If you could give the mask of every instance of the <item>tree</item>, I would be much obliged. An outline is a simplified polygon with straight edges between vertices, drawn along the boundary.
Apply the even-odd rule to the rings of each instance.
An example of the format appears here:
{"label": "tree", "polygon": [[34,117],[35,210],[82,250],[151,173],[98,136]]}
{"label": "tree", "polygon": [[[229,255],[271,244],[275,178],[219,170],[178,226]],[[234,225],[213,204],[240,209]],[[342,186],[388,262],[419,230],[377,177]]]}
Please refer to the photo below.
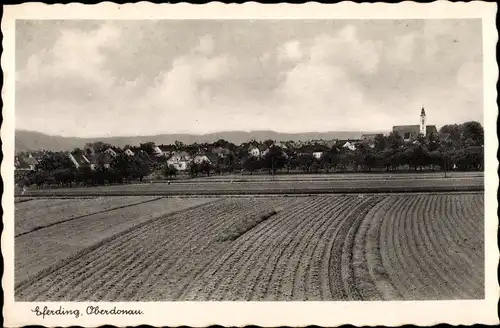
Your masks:
{"label": "tree", "polygon": [[263,142],[263,146],[267,149],[272,147],[274,144],[275,143],[274,140],[270,139],[268,139]]}
{"label": "tree", "polygon": [[432,151],[436,151],[439,147],[440,142],[438,134],[433,132],[428,137],[428,141],[427,146],[428,144],[428,150],[432,152]]}
{"label": "tree", "polygon": [[185,147],[184,143],[176,140],[175,143],[175,147],[177,150],[181,150]]}
{"label": "tree", "polygon": [[318,173],[321,168],[321,166],[320,162],[316,161],[315,161],[311,164],[310,169],[311,171],[315,173]]}
{"label": "tree", "polygon": [[200,165],[200,171],[206,174],[208,175],[206,176],[210,176],[211,170],[212,168],[210,163],[206,161],[203,161]]}
{"label": "tree", "polygon": [[275,146],[271,146],[262,161],[263,163],[263,167],[268,169],[270,174],[271,173],[275,174],[277,170],[285,167],[286,161],[286,159],[280,147]]}
{"label": "tree", "polygon": [[320,159],[321,166],[324,170],[325,168],[326,173],[330,173],[329,172],[333,165],[332,165],[334,154],[330,151],[328,151],[323,153]]}
{"label": "tree", "polygon": [[226,148],[228,146],[229,142],[223,139],[221,139],[217,140],[217,141],[213,143],[213,147],[216,148],[223,147],[221,148]]}
{"label": "tree", "polygon": [[188,170],[189,172],[191,177],[197,177],[201,170],[200,171],[200,166],[192,161],[193,162],[190,162],[188,166]]}
{"label": "tree", "polygon": [[389,147],[395,150],[401,149],[401,146],[402,148],[404,142],[402,136],[397,131],[395,132],[391,132],[389,136],[388,137],[387,144],[388,142]]}
{"label": "tree", "polygon": [[254,174],[252,173],[260,168],[260,161],[256,158],[252,156],[248,156],[250,157],[247,157],[243,164],[243,168],[248,171],[251,173],[249,174]]}
{"label": "tree", "polygon": [[147,159],[139,157],[135,157],[133,161],[132,166],[132,177],[135,178],[139,178],[140,181],[142,181],[144,177],[150,174],[151,173],[151,169],[149,161]]}
{"label": "tree", "polygon": [[133,172],[133,164],[134,158],[128,156],[124,154],[118,154],[111,162],[110,167],[111,171],[118,177],[120,181],[128,181],[132,178]]}
{"label": "tree", "polygon": [[231,150],[223,159],[222,157],[222,162],[220,166],[228,172],[233,172],[235,171],[237,167],[236,162],[237,164],[237,159],[234,153]]}
{"label": "tree", "polygon": [[54,178],[54,182],[62,187],[66,186],[71,187],[73,183],[75,180],[75,175],[76,175],[74,170],[62,168],[58,168],[60,169],[57,169],[52,173]]}
{"label": "tree", "polygon": [[374,168],[378,167],[379,165],[378,157],[371,151],[369,151],[364,154],[363,163],[363,165],[370,171]]}
{"label": "tree", "polygon": [[40,162],[36,165],[35,170],[41,170],[45,171],[52,172],[59,169],[63,169],[74,170],[75,168],[73,162],[69,159],[68,155],[62,152],[49,152],[44,155]]}
{"label": "tree", "polygon": [[172,177],[177,175],[178,171],[173,165],[167,165],[169,164],[165,165],[163,172],[163,175],[167,178],[172,178]]}
{"label": "tree", "polygon": [[315,159],[312,154],[303,154],[298,156],[298,162],[299,166],[303,171],[304,172],[309,172],[313,163],[315,162]]}
{"label": "tree", "polygon": [[144,143],[140,143],[139,149],[145,151],[148,155],[152,155],[154,154],[154,150],[155,146],[154,142],[148,142]]}
{"label": "tree", "polygon": [[463,124],[462,125],[462,135],[463,139],[467,140],[470,139],[475,143],[473,144],[480,146],[484,144],[484,131],[482,126],[480,123],[473,121],[469,122],[467,122]]}
{"label": "tree", "polygon": [[378,134],[375,138],[375,148],[377,151],[381,151],[385,149],[387,145],[387,141],[385,137],[381,134]]}
{"label": "tree", "polygon": [[462,128],[460,125],[454,124],[448,124],[450,125],[445,125],[441,127],[439,133],[442,134],[450,134],[449,139],[455,142],[461,141],[460,140],[462,133]]}
{"label": "tree", "polygon": [[293,155],[288,155],[287,158],[285,166],[288,174],[291,171],[289,170],[294,170],[299,166],[299,162],[298,161],[297,156]]}
{"label": "tree", "polygon": [[416,171],[419,166],[422,171],[423,167],[431,164],[430,157],[428,151],[425,146],[426,145],[419,144],[407,150],[408,164],[409,164],[412,169],[413,167]]}

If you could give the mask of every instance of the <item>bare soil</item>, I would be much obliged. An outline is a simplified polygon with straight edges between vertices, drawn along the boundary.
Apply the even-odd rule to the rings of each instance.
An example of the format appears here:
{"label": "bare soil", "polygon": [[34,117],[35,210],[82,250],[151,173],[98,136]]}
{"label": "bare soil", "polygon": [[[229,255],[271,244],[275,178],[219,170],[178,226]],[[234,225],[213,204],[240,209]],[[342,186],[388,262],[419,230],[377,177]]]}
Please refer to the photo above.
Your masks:
{"label": "bare soil", "polygon": [[[26,281],[16,287],[16,299],[27,301],[116,301],[231,300],[411,300],[478,299],[484,297],[484,195],[480,193],[448,194],[417,194],[317,196],[303,197],[277,197],[206,199],[165,199],[136,205],[58,224],[17,238],[16,279]],[[182,210],[167,216],[174,206]],[[44,268],[43,274],[33,274]]]}

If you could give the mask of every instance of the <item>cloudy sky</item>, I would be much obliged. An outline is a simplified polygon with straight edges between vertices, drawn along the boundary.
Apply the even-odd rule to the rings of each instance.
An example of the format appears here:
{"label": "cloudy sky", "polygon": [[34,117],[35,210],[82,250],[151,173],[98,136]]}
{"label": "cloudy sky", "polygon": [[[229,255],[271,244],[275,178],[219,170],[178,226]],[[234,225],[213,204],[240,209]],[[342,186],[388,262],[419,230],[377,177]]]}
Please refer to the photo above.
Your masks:
{"label": "cloudy sky", "polygon": [[16,21],[16,127],[55,135],[89,137],[102,136],[145,135],[164,133],[205,133],[233,130],[272,130],[282,132],[353,130],[388,131],[393,125],[418,124],[421,105],[425,106],[429,124],[440,125],[471,120],[482,121],[483,112],[482,73],[482,41],[480,20],[290,20],[273,21],[218,20],[143,21]]}

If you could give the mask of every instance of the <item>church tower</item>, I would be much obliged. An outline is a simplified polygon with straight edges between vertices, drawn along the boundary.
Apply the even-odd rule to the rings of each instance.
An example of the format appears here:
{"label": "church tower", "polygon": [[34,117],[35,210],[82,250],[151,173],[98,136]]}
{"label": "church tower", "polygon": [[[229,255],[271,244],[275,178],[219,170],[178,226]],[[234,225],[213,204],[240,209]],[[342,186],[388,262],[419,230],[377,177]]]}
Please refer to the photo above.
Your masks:
{"label": "church tower", "polygon": [[426,136],[426,116],[424,107],[423,106],[421,110],[420,121],[420,134],[423,134],[421,135]]}

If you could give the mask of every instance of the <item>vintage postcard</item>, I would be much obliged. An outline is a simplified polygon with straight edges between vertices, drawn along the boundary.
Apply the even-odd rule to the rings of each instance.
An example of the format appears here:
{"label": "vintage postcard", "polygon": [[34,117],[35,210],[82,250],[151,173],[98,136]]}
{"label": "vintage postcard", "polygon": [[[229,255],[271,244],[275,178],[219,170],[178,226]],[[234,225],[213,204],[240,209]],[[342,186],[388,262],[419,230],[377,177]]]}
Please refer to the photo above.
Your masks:
{"label": "vintage postcard", "polygon": [[2,68],[4,76],[1,173],[4,185],[2,247],[5,326],[15,327],[27,325],[95,327],[100,325],[205,326],[303,326],[374,325],[497,324],[498,281],[497,214],[497,122],[496,4],[483,2],[457,3],[439,1],[427,4],[413,3],[268,5],[256,4],[159,5],[148,3],[117,5],[113,3],[56,5],[36,3],[4,7]]}

